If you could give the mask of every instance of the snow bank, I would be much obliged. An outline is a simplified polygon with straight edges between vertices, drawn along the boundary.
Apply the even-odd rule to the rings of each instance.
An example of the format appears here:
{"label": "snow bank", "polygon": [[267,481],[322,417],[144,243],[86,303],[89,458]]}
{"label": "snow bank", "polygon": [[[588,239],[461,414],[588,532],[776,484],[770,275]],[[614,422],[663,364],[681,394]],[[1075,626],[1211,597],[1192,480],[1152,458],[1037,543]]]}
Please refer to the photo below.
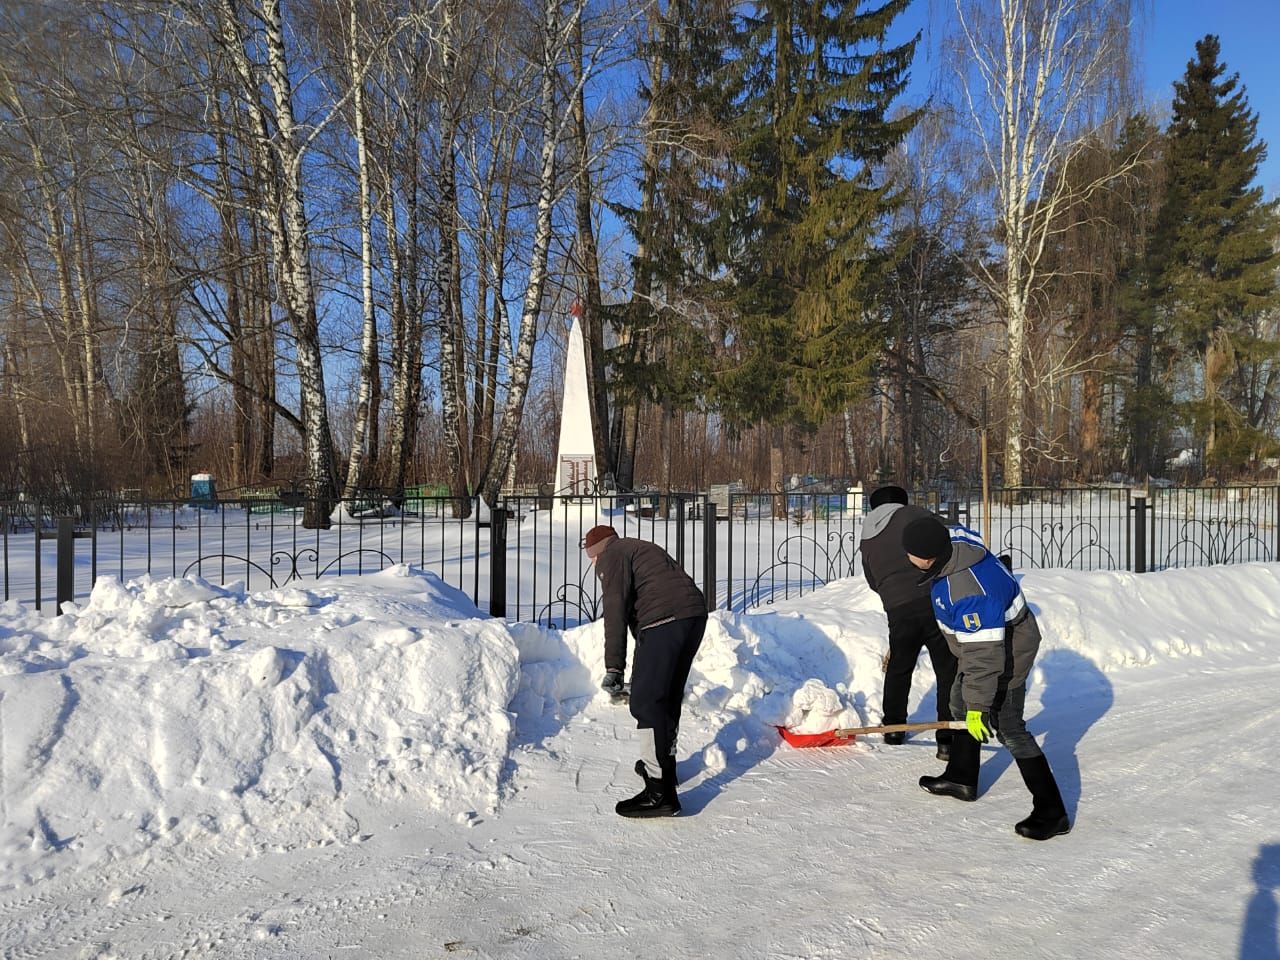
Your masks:
{"label": "snow bank", "polygon": [[396,798],[463,817],[496,809],[512,729],[507,707],[519,683],[518,651],[504,623],[482,618],[469,600],[430,575],[398,567],[372,576],[326,582],[323,591],[291,588],[250,595],[197,580],[99,581],[86,605],[54,621],[37,618],[11,603],[0,609],[0,683],[5,821],[0,841],[0,875],[18,877],[135,853],[160,842],[193,840],[252,850],[317,844],[359,836],[358,806]]}
{"label": "snow bank", "polygon": [[[4,820],[0,833],[0,884],[185,841],[246,851],[298,847],[361,837],[360,811],[399,800],[465,825],[500,806],[511,752],[532,750],[604,696],[597,686],[603,671],[603,624],[595,623],[562,632],[483,618],[470,601],[429,574],[398,566],[382,573],[252,594],[194,579],[99,582],[88,602],[51,622],[11,602],[0,606],[0,731]],[[693,672],[681,749],[715,774],[737,754],[777,748],[776,723],[809,732],[879,721],[886,625],[877,598],[854,577],[750,615],[715,612]],[[1271,650],[1280,600],[1280,564],[1257,564],[1148,574],[1033,572],[1023,582],[1044,631],[1043,669],[1080,675],[1176,658]],[[927,713],[933,678],[926,665],[913,688],[912,713]],[[1040,668],[1030,678],[1034,689],[1046,680]]]}
{"label": "snow bank", "polygon": [[[835,582],[804,597],[779,601],[771,611],[742,615],[719,611],[712,615],[691,679],[687,713],[712,731],[712,742],[704,746],[704,765],[713,769],[724,765],[725,755],[777,746],[776,724],[807,733],[882,722],[882,656],[887,648],[887,625],[878,600],[859,576]],[[1274,648],[1274,626],[1280,613],[1280,564],[1250,564],[1141,574],[1118,572],[1036,571],[1021,577],[1027,598],[1039,620],[1043,636],[1042,651],[1028,683],[1033,689],[1046,683],[1046,669],[1075,675],[1079,683],[1094,682],[1097,673],[1184,657],[1261,652]],[[574,667],[597,679],[603,673],[603,626],[597,622],[565,633],[562,672]],[[926,696],[931,704],[915,718],[932,718],[933,676],[924,655],[912,689],[911,708],[915,714]],[[576,685],[568,692],[581,697],[594,691]],[[701,747],[685,737],[682,749],[696,751]]]}

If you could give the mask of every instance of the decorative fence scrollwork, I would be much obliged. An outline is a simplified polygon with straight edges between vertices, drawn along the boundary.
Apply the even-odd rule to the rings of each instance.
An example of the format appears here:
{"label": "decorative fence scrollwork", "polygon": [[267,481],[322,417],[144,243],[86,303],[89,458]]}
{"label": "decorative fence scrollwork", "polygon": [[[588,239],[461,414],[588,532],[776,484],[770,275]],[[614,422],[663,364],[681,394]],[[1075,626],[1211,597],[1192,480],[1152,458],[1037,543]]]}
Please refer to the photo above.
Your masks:
{"label": "decorative fence scrollwork", "polygon": [[[1117,569],[1117,563],[1110,549],[1106,546],[1100,530],[1093,521],[1085,520],[1068,525],[1062,521],[1049,521],[1038,524],[1017,524],[1007,529],[1001,542],[1001,550],[1013,557],[1015,565],[1046,568],[1083,566],[1088,569]],[[1105,558],[1105,564],[1095,562]]]}
{"label": "decorative fence scrollwork", "polygon": [[[316,548],[307,546],[296,551],[278,549],[271,554],[270,561],[273,570],[288,562],[288,575],[282,579],[247,557],[223,552],[204,555],[189,563],[181,574],[186,577],[194,569],[199,574],[204,565],[219,561],[230,561],[258,571],[266,576],[272,588],[277,588],[304,578],[298,564],[318,564],[320,555]],[[371,554],[379,558],[378,571],[397,562],[384,552],[370,548],[357,548],[342,553],[331,560],[323,567],[316,570],[314,577],[316,579],[325,575],[336,566],[349,557],[367,554]],[[361,563],[356,571],[350,571],[358,574],[368,572]]]}
{"label": "decorative fence scrollwork", "polygon": [[743,608],[775,602],[780,583],[784,598],[789,596],[794,586],[800,594],[819,588],[834,580],[852,575],[858,548],[857,532],[853,529],[828,530],[826,537],[827,547],[823,546],[816,535],[800,533],[789,535],[777,545],[772,563],[759,572],[743,597]]}
{"label": "decorative fence scrollwork", "polygon": [[[540,608],[534,622],[552,629],[563,629],[571,624],[572,618],[568,615],[570,610],[575,610],[581,615],[579,622],[591,622],[599,618],[602,612],[600,598],[586,588],[586,580],[594,574],[594,565],[589,565],[582,573],[577,583],[567,583],[559,586],[550,600]],[[552,608],[560,606],[562,617],[558,620],[552,616]],[[576,595],[573,599],[571,593]]]}
{"label": "decorative fence scrollwork", "polygon": [[1208,565],[1272,559],[1272,551],[1261,538],[1258,524],[1250,517],[1212,517],[1208,518],[1184,520],[1178,532],[1180,538],[1170,544],[1164,558],[1164,566],[1172,567]]}

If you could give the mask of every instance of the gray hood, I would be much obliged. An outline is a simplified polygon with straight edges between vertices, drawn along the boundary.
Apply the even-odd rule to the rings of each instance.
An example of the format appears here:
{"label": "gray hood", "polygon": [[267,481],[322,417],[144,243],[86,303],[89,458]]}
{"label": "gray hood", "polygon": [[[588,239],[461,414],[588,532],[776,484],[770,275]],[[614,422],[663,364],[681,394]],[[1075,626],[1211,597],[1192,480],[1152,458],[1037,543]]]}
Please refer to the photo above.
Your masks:
{"label": "gray hood", "polygon": [[871,539],[883,532],[895,512],[902,508],[903,504],[895,503],[884,503],[872,510],[863,521],[861,531],[861,541]]}
{"label": "gray hood", "polygon": [[982,560],[987,550],[967,541],[953,539],[952,544],[953,551],[951,557],[939,573],[939,577],[946,577],[970,568]]}

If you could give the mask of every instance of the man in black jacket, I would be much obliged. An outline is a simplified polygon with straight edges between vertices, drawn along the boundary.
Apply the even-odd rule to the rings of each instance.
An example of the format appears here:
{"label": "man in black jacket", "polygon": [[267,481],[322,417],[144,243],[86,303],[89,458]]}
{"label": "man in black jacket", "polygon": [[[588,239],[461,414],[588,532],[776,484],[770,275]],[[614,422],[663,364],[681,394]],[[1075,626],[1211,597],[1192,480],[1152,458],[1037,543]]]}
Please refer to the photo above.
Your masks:
{"label": "man in black jacket", "polygon": [[630,710],[640,729],[653,729],[653,761],[638,760],[635,768],[646,784],[640,793],[615,805],[617,814],[627,817],[673,816],[681,810],[676,793],[676,743],[685,687],[708,620],[705,597],[693,581],[665,551],[648,541],[619,537],[611,526],[594,526],[586,535],[583,545],[601,583],[605,630],[605,678],[601,686],[610,691],[620,686],[625,668],[627,631],[636,639],[631,679]]}
{"label": "man in black jacket", "polygon": [[[869,586],[879,595],[888,620],[889,632],[889,653],[883,693],[883,723],[890,724],[906,723],[908,699],[913,672],[922,646],[928,649],[937,681],[937,716],[940,721],[952,719],[949,702],[950,692],[957,670],[957,660],[939,629],[932,608],[929,585],[921,582],[920,572],[910,563],[902,547],[902,531],[911,521],[932,515],[923,508],[909,504],[907,492],[901,486],[880,486],[869,497],[871,511],[863,521],[860,549],[864,574]],[[937,733],[937,757],[944,760],[949,758],[952,731],[940,729]],[[900,744],[906,739],[903,733],[886,733],[885,743]]]}

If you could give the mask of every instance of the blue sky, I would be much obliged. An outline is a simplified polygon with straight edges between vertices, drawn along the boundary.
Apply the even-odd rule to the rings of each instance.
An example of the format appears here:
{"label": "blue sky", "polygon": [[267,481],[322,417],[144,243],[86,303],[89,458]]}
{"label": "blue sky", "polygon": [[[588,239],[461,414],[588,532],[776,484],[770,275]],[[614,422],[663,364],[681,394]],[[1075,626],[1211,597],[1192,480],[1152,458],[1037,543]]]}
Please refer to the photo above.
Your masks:
{"label": "blue sky", "polygon": [[[1165,121],[1173,94],[1173,82],[1184,74],[1187,62],[1193,58],[1195,42],[1210,32],[1219,35],[1222,48],[1221,56],[1230,72],[1238,73],[1247,90],[1250,106],[1259,116],[1258,135],[1268,144],[1269,156],[1260,169],[1259,180],[1269,197],[1280,197],[1280,0],[1147,0],[1140,28],[1139,45],[1143,63],[1143,78],[1147,98],[1158,118]],[[915,0],[892,30],[891,41],[899,42],[918,30],[924,33],[913,70],[911,100],[925,97],[938,74],[937,49],[941,33],[954,10],[954,0]]]}
{"label": "blue sky", "polygon": [[1172,82],[1183,74],[1187,61],[1194,56],[1194,43],[1208,33],[1218,34],[1221,41],[1221,57],[1230,72],[1239,73],[1252,108],[1259,116],[1259,136],[1268,143],[1269,156],[1262,166],[1259,179],[1270,197],[1280,196],[1280,0],[1153,0],[1153,9],[1144,29],[1145,78],[1148,95],[1154,101],[1165,104],[1172,100]]}

